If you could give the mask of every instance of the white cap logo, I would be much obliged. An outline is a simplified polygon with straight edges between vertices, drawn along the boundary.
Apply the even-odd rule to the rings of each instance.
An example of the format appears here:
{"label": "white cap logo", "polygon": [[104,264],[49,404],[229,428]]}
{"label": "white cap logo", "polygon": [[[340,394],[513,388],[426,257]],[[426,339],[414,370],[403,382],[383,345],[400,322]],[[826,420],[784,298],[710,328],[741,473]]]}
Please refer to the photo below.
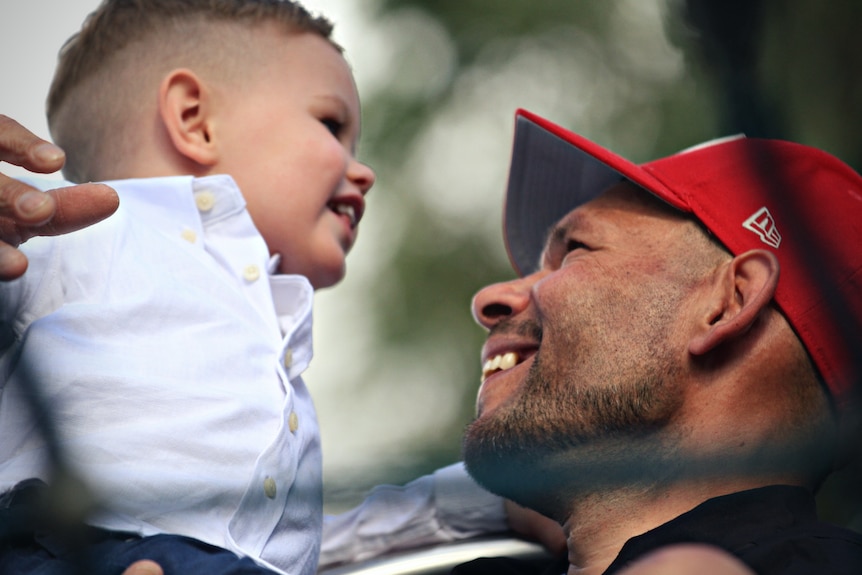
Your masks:
{"label": "white cap logo", "polygon": [[778,248],[782,239],[772,216],[766,207],[762,207],[756,212],[743,222],[743,227],[753,232],[759,236],[762,242],[774,248]]}

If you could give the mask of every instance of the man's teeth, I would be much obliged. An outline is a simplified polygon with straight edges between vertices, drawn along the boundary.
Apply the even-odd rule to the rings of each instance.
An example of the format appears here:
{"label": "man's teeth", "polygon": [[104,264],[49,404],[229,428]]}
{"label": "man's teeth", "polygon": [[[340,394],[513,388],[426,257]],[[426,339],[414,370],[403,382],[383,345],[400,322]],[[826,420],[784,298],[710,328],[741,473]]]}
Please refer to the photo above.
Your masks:
{"label": "man's teeth", "polygon": [[352,205],[344,204],[335,204],[331,207],[337,214],[345,215],[349,218],[351,227],[355,226],[357,222],[356,216],[355,209]]}
{"label": "man's teeth", "polygon": [[502,355],[498,355],[487,360],[483,366],[482,381],[495,372],[509,369],[515,366],[518,362],[518,355],[514,352],[509,352]]}

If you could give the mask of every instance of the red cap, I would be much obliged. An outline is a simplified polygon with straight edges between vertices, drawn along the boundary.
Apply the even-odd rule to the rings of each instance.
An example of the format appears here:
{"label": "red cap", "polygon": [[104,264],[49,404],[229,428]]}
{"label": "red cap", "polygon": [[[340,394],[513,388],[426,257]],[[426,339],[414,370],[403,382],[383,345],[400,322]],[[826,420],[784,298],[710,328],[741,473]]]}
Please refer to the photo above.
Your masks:
{"label": "red cap", "polygon": [[781,271],[774,301],[799,336],[839,405],[862,379],[862,177],[838,159],[822,151],[791,142],[737,137],[713,141],[642,165],[635,164],[586,139],[525,110],[518,109],[504,220],[505,238],[511,262],[520,275],[531,272],[537,266],[549,228],[568,212],[593,198],[622,178],[632,181],[674,207],[697,218],[734,256],[752,249],[768,249],[778,257]]}

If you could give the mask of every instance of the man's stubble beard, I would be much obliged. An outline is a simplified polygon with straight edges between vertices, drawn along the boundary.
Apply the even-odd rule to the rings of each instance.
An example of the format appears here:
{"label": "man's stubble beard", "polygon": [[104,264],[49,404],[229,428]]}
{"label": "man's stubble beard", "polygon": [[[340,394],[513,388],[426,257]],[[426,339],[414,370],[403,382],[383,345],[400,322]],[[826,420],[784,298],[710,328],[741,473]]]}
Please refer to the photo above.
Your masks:
{"label": "man's stubble beard", "polygon": [[471,476],[491,491],[553,517],[573,496],[634,485],[651,486],[674,471],[669,452],[674,450],[659,432],[672,417],[681,403],[682,394],[678,388],[678,371],[667,350],[649,349],[640,360],[631,361],[613,381],[608,381],[608,370],[577,377],[545,366],[540,350],[529,370],[521,393],[485,416],[481,415],[466,428],[464,439],[464,459]]}

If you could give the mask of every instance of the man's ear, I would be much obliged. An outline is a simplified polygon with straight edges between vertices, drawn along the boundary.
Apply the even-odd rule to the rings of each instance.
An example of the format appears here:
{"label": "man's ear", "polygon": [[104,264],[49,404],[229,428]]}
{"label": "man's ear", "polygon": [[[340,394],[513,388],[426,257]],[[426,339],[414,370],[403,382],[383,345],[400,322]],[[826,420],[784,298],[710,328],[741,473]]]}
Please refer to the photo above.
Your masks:
{"label": "man's ear", "polygon": [[213,137],[212,95],[206,83],[193,72],[187,69],[175,69],[165,76],[160,85],[159,94],[159,113],[168,136],[176,152],[193,163],[204,166],[211,166],[218,160],[217,149]]}
{"label": "man's ear", "polygon": [[708,313],[703,319],[702,329],[689,341],[689,352],[695,355],[703,355],[716,348],[724,342],[745,334],[757,319],[763,309],[768,307],[773,298],[779,277],[779,264],[775,255],[767,250],[756,249],[746,252],[735,257],[729,262],[715,275]]}

